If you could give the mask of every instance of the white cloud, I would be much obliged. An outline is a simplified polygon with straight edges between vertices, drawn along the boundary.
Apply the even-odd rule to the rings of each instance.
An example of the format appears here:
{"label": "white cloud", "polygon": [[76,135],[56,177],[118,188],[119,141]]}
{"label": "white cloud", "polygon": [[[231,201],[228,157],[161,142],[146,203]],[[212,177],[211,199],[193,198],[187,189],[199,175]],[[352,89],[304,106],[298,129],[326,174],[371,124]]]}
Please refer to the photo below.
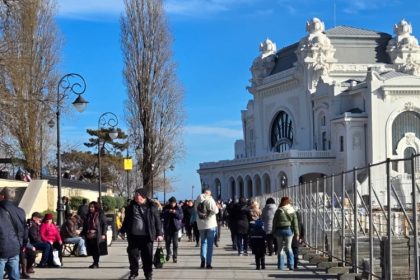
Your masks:
{"label": "white cloud", "polygon": [[192,125],[194,126],[186,126],[185,129],[186,134],[193,135],[200,135],[207,136],[211,135],[217,137],[227,138],[231,138],[235,140],[237,139],[241,139],[242,137],[242,130],[240,129],[235,129],[223,127],[213,126],[196,125],[196,126]]}

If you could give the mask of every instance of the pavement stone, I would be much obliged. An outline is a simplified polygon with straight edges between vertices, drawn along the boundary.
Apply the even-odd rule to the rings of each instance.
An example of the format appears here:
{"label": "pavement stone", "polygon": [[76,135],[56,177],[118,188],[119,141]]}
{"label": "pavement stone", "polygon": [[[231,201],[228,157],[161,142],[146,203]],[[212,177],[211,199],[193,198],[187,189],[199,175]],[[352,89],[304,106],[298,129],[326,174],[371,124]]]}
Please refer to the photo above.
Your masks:
{"label": "pavement stone", "polygon": [[[233,251],[231,247],[230,234],[227,228],[223,228],[219,247],[215,247],[212,265],[214,269],[200,269],[199,247],[195,247],[195,242],[188,242],[185,238],[179,243],[178,256],[178,263],[173,263],[171,259],[169,262],[165,263],[162,269],[154,269],[153,276],[153,280],[179,279],[186,280],[200,280],[204,279],[209,280],[232,279],[244,280],[251,279],[291,279],[295,280],[302,279],[338,279],[337,274],[329,274],[304,260],[300,262],[297,271],[281,271],[276,268],[277,256],[266,256],[266,270],[255,270],[255,260],[253,255],[245,256],[238,256],[237,251]],[[126,250],[127,245],[126,241],[118,240],[113,242],[108,249],[109,255],[100,257],[100,269],[89,269],[88,267],[92,262],[91,257],[65,257],[63,260],[64,266],[61,268],[36,268],[35,273],[31,275],[31,279],[104,279],[127,279],[129,274],[128,261]],[[142,271],[140,271],[139,276],[135,279],[144,279]]]}

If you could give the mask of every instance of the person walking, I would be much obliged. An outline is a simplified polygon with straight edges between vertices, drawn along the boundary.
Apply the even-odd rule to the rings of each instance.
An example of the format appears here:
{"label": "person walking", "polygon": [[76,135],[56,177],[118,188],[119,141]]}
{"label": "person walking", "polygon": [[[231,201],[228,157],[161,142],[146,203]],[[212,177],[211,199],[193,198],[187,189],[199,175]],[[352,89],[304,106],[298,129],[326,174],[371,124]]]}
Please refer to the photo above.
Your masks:
{"label": "person walking", "polygon": [[143,266],[143,270],[146,280],[152,280],[152,274],[153,270],[152,266],[153,260],[153,240],[161,241],[163,240],[163,236],[161,223],[158,209],[154,203],[147,197],[147,191],[143,188],[135,189],[134,196],[134,200],[127,206],[123,223],[120,233],[121,238],[124,239],[127,233],[128,245],[127,251],[130,265],[130,272],[129,279],[134,279],[138,276],[139,264],[139,256],[141,256]]}
{"label": "person walking", "polygon": [[[182,226],[183,212],[180,206],[178,205],[175,197],[171,197],[169,200],[167,205],[163,208],[162,215],[164,223],[164,235],[167,255],[166,253],[166,261],[170,261],[169,260],[172,254],[173,263],[177,263],[178,243],[178,233]],[[172,253],[171,250],[171,242],[173,246]]]}
{"label": "person walking", "polygon": [[204,188],[201,194],[197,198],[194,204],[195,211],[197,212],[197,227],[200,233],[201,242],[200,255],[201,259],[201,263],[200,267],[203,268],[212,269],[213,246],[214,240],[216,236],[217,227],[216,214],[218,214],[219,210],[214,200],[211,195],[211,190],[208,188]]}
{"label": "person walking", "polygon": [[185,206],[183,210],[184,218],[183,216],[183,221],[186,232],[188,238],[188,242],[192,242],[193,241],[193,237],[192,230],[193,230],[191,222],[191,217],[193,213],[193,201],[191,200],[187,200],[185,204],[184,203]]}
{"label": "person walking", "polygon": [[[287,263],[289,270],[294,270],[294,257],[292,249],[292,242],[293,238],[298,238],[299,234],[298,220],[295,209],[292,207],[290,197],[282,197],[279,207],[276,212],[274,216],[273,223],[273,227],[274,233],[277,239],[277,254],[278,260],[277,265],[280,270],[283,270],[285,267],[285,263],[282,255],[285,247],[286,249]],[[284,241],[285,245],[282,245]]]}
{"label": "person walking", "polygon": [[233,210],[232,217],[234,221],[236,230],[236,237],[238,256],[248,256],[248,239],[249,227],[251,219],[251,215],[249,207],[247,205],[247,201],[245,197],[240,197],[238,203],[234,205]]}
{"label": "person walking", "polygon": [[95,268],[99,268],[99,261],[101,255],[107,255],[107,243],[106,239],[107,225],[105,216],[98,202],[93,201],[89,203],[89,212],[84,222],[83,228],[80,234],[82,236],[85,238],[86,242],[87,255],[92,256],[94,262],[88,267],[93,269]]}
{"label": "person walking", "polygon": [[252,251],[252,252],[255,256],[256,268],[257,270],[264,269],[265,269],[265,240],[266,234],[263,228],[263,222],[260,220],[256,220],[254,225],[250,233],[249,240],[250,238],[250,244]]}
{"label": "person walking", "polygon": [[272,256],[274,252],[276,252],[277,246],[273,246],[275,245],[275,239],[273,233],[273,221],[275,213],[277,209],[276,204],[275,206],[275,201],[272,197],[268,197],[270,198],[267,198],[266,203],[262,211],[262,215],[261,218],[263,222],[264,228],[266,234],[266,238],[268,253],[269,256]]}
{"label": "person walking", "polygon": [[12,202],[15,198],[15,192],[12,188],[5,187],[0,192],[0,271],[0,279],[3,279],[5,268],[10,280],[20,280],[20,275],[19,256],[22,248],[25,248],[28,241],[28,232],[25,220],[26,216],[24,210],[14,205]]}

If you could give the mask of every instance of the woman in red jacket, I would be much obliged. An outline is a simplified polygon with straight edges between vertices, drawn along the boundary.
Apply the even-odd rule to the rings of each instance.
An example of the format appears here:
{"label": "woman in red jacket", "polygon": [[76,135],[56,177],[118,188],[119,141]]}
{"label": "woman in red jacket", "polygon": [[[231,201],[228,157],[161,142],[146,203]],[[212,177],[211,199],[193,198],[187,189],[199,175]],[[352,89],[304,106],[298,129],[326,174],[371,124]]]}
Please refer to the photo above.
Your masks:
{"label": "woman in red jacket", "polygon": [[[62,240],[59,231],[57,227],[53,222],[53,216],[51,213],[47,213],[44,217],[43,221],[40,227],[40,236],[42,241],[51,244],[55,250],[59,251],[58,252],[61,264],[62,266]],[[51,255],[49,257],[49,265],[56,267],[58,267],[61,265],[54,264],[53,261],[53,256],[51,251]]]}

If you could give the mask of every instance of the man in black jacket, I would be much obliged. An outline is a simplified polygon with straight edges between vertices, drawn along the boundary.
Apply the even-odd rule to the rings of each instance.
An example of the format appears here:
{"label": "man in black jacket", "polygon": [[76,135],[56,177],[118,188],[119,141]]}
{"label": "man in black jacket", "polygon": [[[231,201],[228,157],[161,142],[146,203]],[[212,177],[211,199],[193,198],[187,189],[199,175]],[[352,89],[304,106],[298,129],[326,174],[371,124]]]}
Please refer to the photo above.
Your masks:
{"label": "man in black jacket", "polygon": [[24,210],[14,205],[11,201],[13,201],[15,197],[15,192],[12,188],[5,187],[0,192],[0,271],[1,280],[3,277],[5,268],[11,280],[20,279],[19,259],[19,255],[22,248],[25,248],[28,241],[28,233],[25,220],[26,216]]}
{"label": "man in black jacket", "polygon": [[139,264],[138,262],[140,253],[143,266],[143,270],[146,280],[152,280],[153,248],[153,240],[163,241],[163,235],[159,212],[156,206],[151,200],[147,198],[147,193],[145,189],[141,188],[136,190],[134,194],[134,200],[127,206],[122,227],[120,231],[121,236],[124,240],[126,233],[128,240],[128,247],[127,249],[130,266],[130,274],[129,279],[134,279],[138,276]]}
{"label": "man in black jacket", "polygon": [[32,213],[31,219],[29,227],[29,238],[30,242],[37,250],[41,250],[42,252],[42,257],[40,262],[37,266],[43,268],[47,267],[49,262],[50,262],[49,258],[52,254],[53,248],[51,244],[47,242],[45,242],[41,240],[40,231],[40,227],[43,216],[38,212],[33,212],[35,213]]}

